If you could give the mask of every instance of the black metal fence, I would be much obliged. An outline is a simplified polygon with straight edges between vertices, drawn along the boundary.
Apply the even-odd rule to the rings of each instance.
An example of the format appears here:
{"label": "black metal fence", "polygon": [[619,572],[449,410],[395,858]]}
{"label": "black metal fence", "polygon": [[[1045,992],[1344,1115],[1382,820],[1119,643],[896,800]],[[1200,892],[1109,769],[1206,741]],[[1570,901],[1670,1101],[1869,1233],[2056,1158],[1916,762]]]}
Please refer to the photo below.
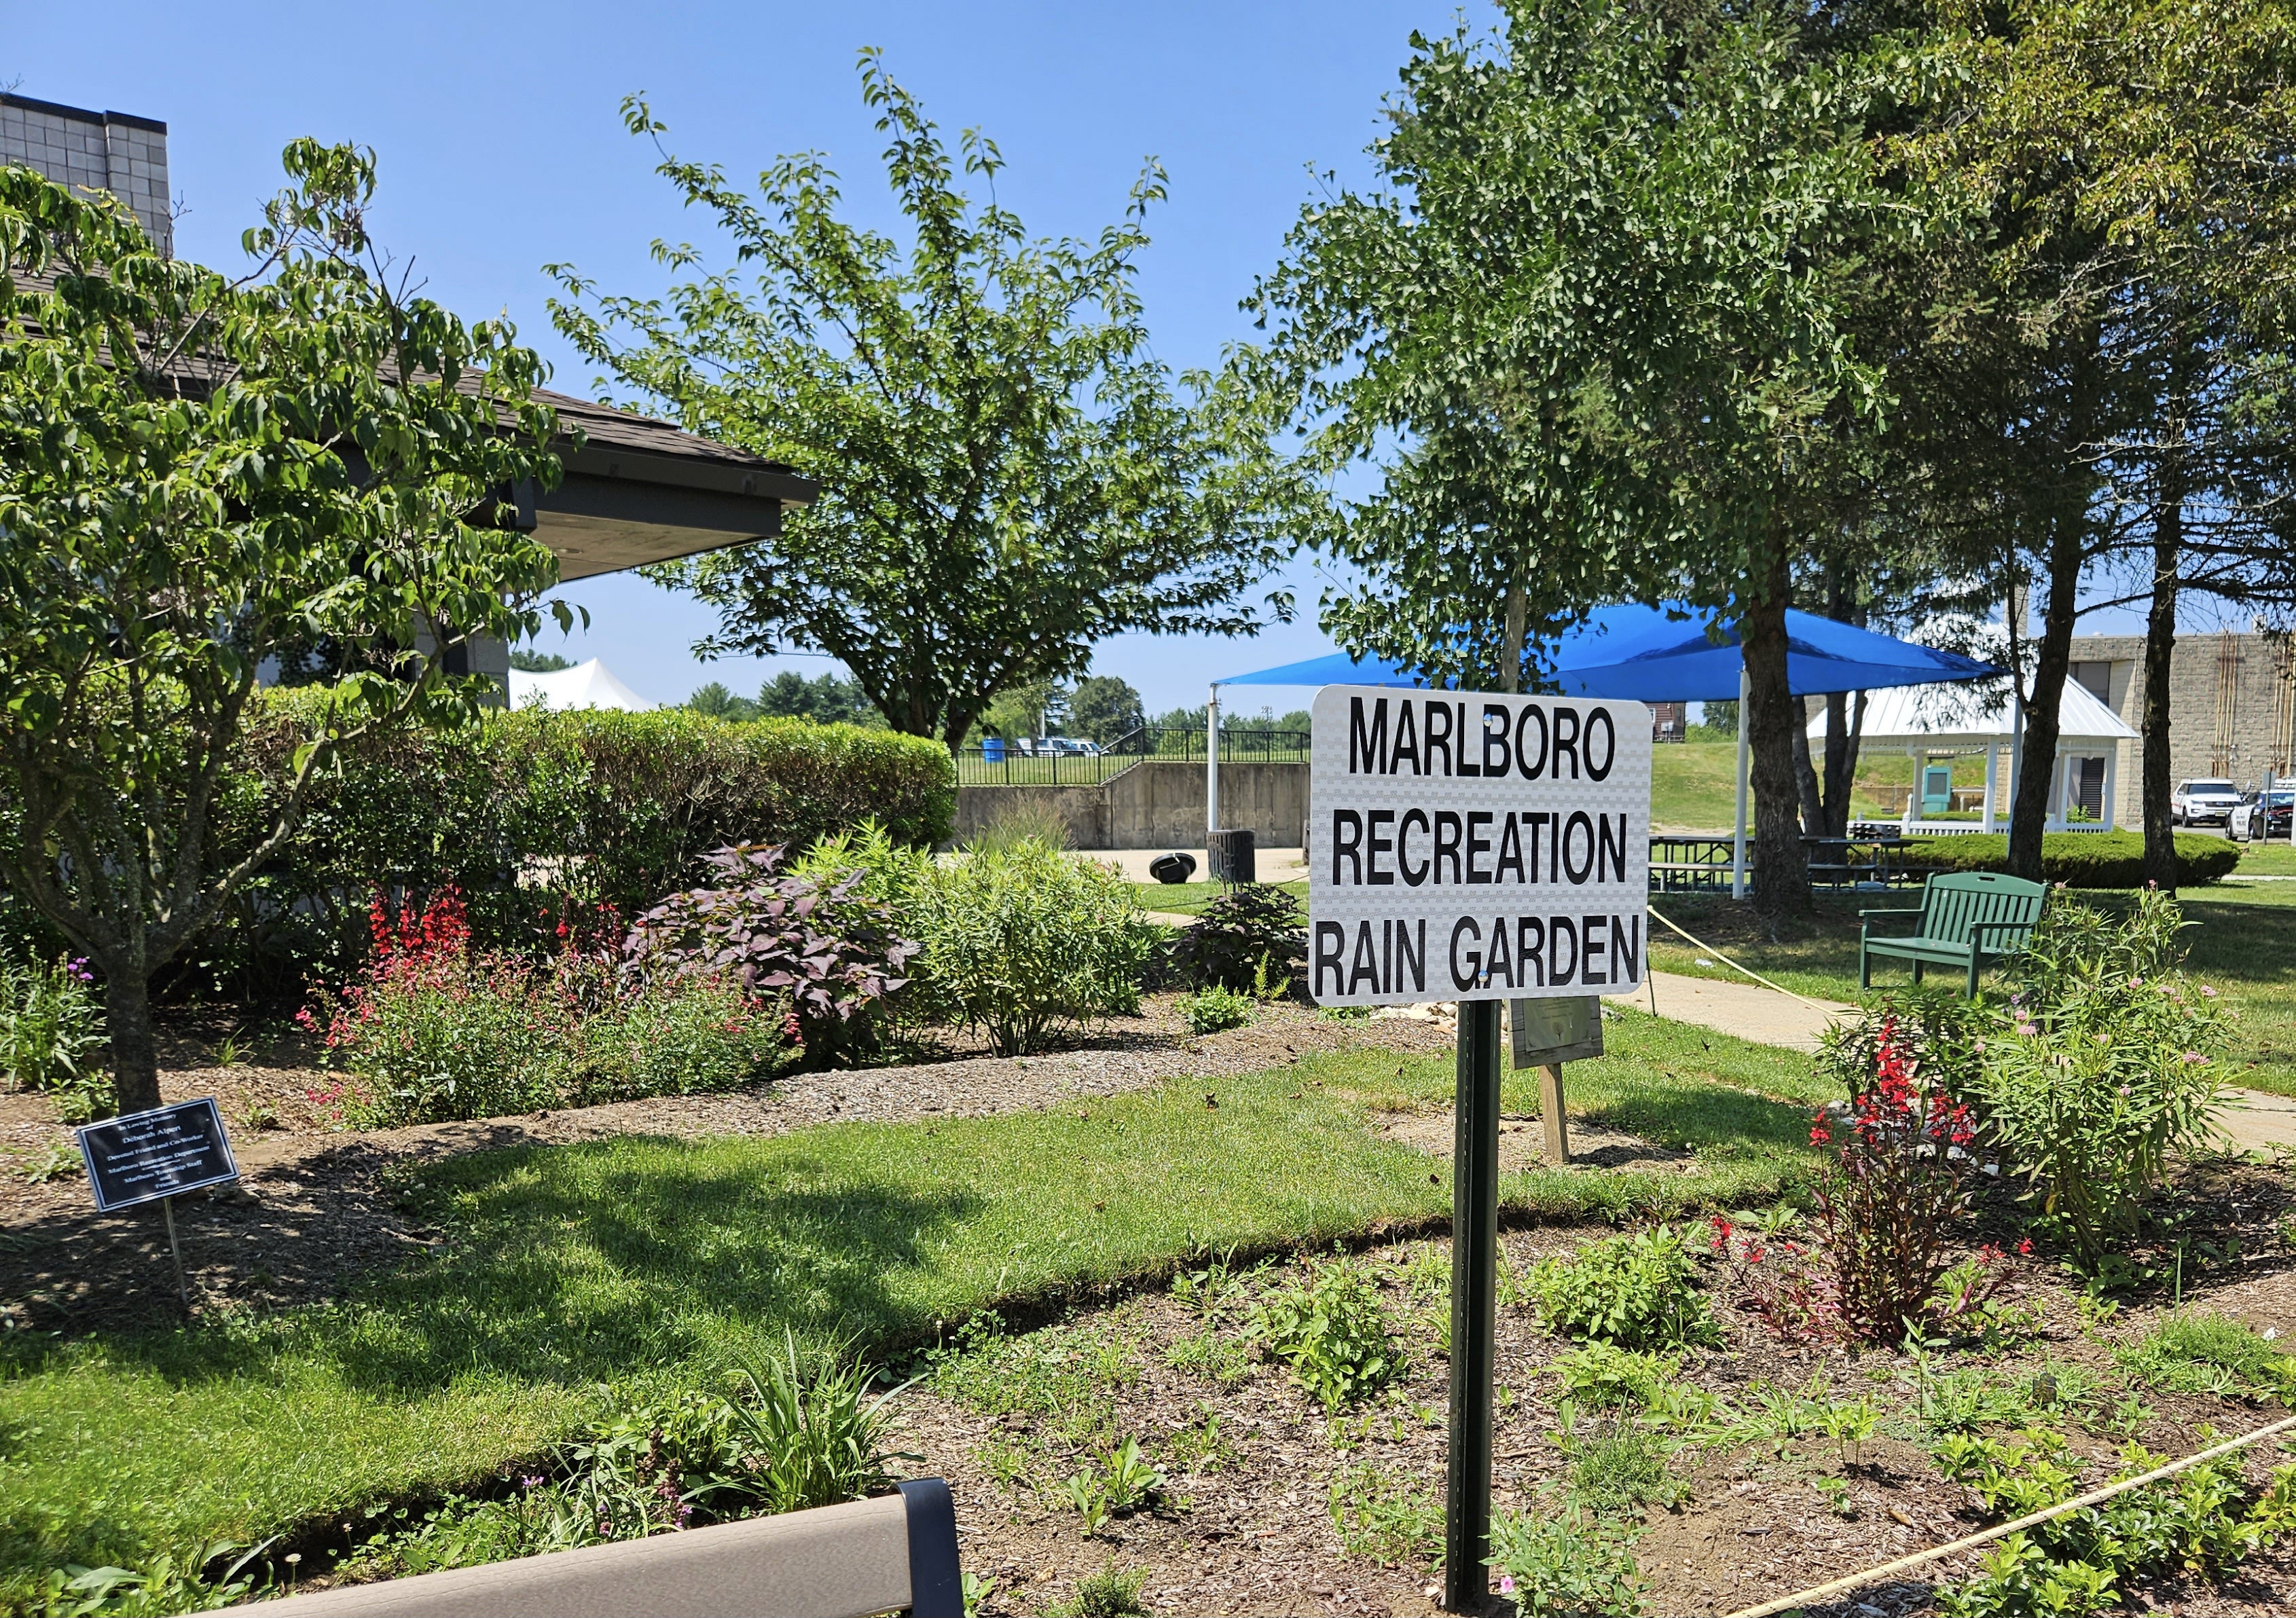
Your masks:
{"label": "black metal fence", "polygon": [[[959,785],[1095,785],[1143,760],[1204,763],[1208,739],[1203,728],[1140,727],[1103,746],[1066,738],[989,740],[956,750],[955,760]],[[1308,731],[1224,727],[1219,736],[1222,763],[1308,763],[1310,756]]]}

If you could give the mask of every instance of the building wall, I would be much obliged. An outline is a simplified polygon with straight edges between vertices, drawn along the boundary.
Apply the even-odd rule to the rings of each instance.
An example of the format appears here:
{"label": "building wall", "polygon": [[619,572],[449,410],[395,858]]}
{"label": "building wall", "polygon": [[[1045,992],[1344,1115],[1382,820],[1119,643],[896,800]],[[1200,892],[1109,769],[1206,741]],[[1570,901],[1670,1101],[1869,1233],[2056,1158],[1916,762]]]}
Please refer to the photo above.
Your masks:
{"label": "building wall", "polygon": [[[1143,761],[1095,786],[964,786],[959,788],[955,836],[961,840],[1018,810],[1054,819],[1066,829],[1071,846],[1082,849],[1198,848],[1203,846],[1206,826],[1205,767],[1201,762]],[[1270,847],[1303,846],[1308,810],[1309,766],[1304,763],[1227,763],[1221,769],[1222,825],[1252,830],[1259,845]]]}
{"label": "building wall", "polygon": [[[2170,670],[2170,770],[2172,780],[2222,775],[2245,789],[2259,786],[2267,772],[2284,778],[2296,772],[2296,737],[2292,737],[2292,721],[2296,721],[2296,669],[2292,669],[2291,641],[2285,636],[2202,633],[2180,635],[2172,653]],[[2143,729],[2143,636],[2083,636],[2072,641],[2073,676],[2098,695],[2132,728]],[[2142,741],[2123,741],[2116,765],[2117,821],[2127,827],[2142,825]]]}
{"label": "building wall", "polygon": [[26,165],[67,187],[109,191],[130,208],[163,254],[172,256],[172,209],[168,175],[166,125],[156,120],[113,111],[99,112],[0,93],[0,163]]}

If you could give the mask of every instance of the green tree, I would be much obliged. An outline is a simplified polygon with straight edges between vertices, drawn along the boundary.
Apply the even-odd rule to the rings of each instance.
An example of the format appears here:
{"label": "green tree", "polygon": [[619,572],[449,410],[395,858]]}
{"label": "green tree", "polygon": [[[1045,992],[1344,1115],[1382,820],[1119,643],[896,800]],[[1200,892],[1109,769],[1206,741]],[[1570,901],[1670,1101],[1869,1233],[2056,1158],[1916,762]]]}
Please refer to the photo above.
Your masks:
{"label": "green tree", "polygon": [[826,673],[809,682],[793,671],[783,670],[761,688],[755,710],[762,715],[802,717],[824,723],[836,723],[880,727],[884,723],[857,682]]}
{"label": "green tree", "polygon": [[748,699],[735,696],[722,682],[712,681],[696,689],[684,706],[696,713],[736,723],[750,721],[758,716],[758,706]]}
{"label": "green tree", "polygon": [[543,674],[564,671],[577,666],[573,661],[560,654],[540,652],[528,648],[513,648],[509,654],[509,665],[514,670],[526,673]]}
{"label": "green tree", "polygon": [[[119,1103],[130,1111],[160,1104],[149,985],[288,838],[313,779],[344,741],[385,727],[464,717],[491,682],[447,679],[434,651],[480,634],[518,640],[540,628],[531,597],[556,577],[549,551],[498,518],[497,491],[527,478],[554,483],[554,416],[530,399],[542,366],[504,323],[464,324],[390,275],[361,224],[375,188],[371,154],[299,140],[284,154],[291,183],[245,238],[255,268],[241,280],[159,257],[132,217],[108,199],[84,200],[21,167],[0,169],[0,601],[1,858],[8,884],[90,958],[102,976]],[[229,772],[257,698],[258,670],[283,647],[322,642],[366,650],[311,707],[286,781],[274,784],[251,846],[217,847],[227,798],[264,789]]]}
{"label": "green tree", "polygon": [[[780,159],[762,175],[759,198],[729,188],[719,168],[665,155],[659,172],[732,238],[752,282],[730,271],[678,284],[665,300],[603,296],[567,266],[553,266],[567,295],[551,305],[560,330],[586,355],[693,429],[787,462],[821,482],[822,494],[775,540],[693,560],[665,574],[720,609],[720,629],[696,650],[771,654],[791,646],[826,652],[846,665],[894,729],[960,741],[999,692],[1082,672],[1095,641],[1119,632],[1248,633],[1260,619],[1242,598],[1287,550],[1314,488],[1268,449],[1269,427],[1249,391],[1200,374],[1174,379],[1152,353],[1135,284],[1147,210],[1165,192],[1153,163],[1135,184],[1125,217],[1093,242],[1029,238],[1013,212],[961,192],[955,169],[993,189],[1003,162],[993,142],[968,130],[953,155],[914,98],[865,51],[860,63],[865,100],[880,113],[888,177],[910,231],[907,245],[845,221],[836,177],[817,153]],[[667,128],[637,97],[623,107],[632,132],[659,140]],[[701,263],[697,249],[656,242],[656,258],[680,272]],[[1290,597],[1277,590],[1265,606],[1288,617]]]}
{"label": "green tree", "polygon": [[1113,675],[1094,675],[1079,681],[1067,700],[1068,724],[1076,733],[1106,746],[1129,731],[1144,726],[1145,720],[1141,694],[1129,683]]}
{"label": "green tree", "polygon": [[1384,455],[1382,490],[1355,511],[1348,550],[1374,582],[1358,598],[1326,603],[1325,621],[1350,650],[1379,651],[1433,673],[1514,684],[1538,676],[1538,641],[1603,599],[1681,600],[1736,624],[1744,650],[1757,805],[1758,903],[1772,914],[1807,903],[1794,756],[1802,706],[1787,693],[1784,615],[1816,540],[1840,531],[1868,502],[1886,405],[1884,342],[1866,334],[1906,302],[1892,276],[1925,211],[1877,173],[1869,137],[1890,89],[1882,68],[1828,50],[1807,7],[1585,0],[1554,6],[1513,0],[1498,41],[1415,38],[1388,134],[1374,149],[1388,188],[1313,205],[1290,235],[1286,264],[1259,289],[1258,307],[1277,325],[1264,367],[1289,380],[1324,462]]}
{"label": "green tree", "polygon": [[2030,589],[2042,617],[2025,696],[2026,733],[2012,814],[2010,869],[2034,878],[2059,736],[2059,708],[2077,617],[2109,600],[2095,586],[2119,574],[2148,615],[2144,767],[2148,877],[2172,887],[2176,868],[2169,834],[2169,666],[2179,595],[2197,589],[2239,600],[2257,588],[2259,559],[2287,554],[2286,298],[2295,199],[2284,155],[2296,66],[2296,17],[2276,0],[2188,8],[2146,0],[2029,0],[2003,9],[1937,8],[1946,95],[1933,117],[1901,141],[1903,160],[1962,197],[1980,240],[1997,328],[1989,363],[1969,379],[1992,419],[1972,440],[1968,460],[1985,468],[1976,514],[2008,543],[1999,568],[2009,588]]}

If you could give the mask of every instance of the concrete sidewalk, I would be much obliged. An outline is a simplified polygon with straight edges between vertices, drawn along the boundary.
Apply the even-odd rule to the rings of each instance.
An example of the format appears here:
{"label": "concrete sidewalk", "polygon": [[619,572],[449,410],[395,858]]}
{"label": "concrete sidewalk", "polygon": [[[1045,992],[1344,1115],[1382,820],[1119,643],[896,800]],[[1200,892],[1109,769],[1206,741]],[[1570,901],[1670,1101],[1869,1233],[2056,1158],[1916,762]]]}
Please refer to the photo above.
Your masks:
{"label": "concrete sidewalk", "polygon": [[1648,973],[1648,986],[1631,993],[1607,998],[1650,1010],[1654,993],[1658,1016],[1724,1032],[1746,1040],[1814,1053],[1820,1034],[1835,1021],[1856,1017],[1858,1007],[1824,1000],[1809,1004],[1749,981],[1725,981],[1653,970]]}

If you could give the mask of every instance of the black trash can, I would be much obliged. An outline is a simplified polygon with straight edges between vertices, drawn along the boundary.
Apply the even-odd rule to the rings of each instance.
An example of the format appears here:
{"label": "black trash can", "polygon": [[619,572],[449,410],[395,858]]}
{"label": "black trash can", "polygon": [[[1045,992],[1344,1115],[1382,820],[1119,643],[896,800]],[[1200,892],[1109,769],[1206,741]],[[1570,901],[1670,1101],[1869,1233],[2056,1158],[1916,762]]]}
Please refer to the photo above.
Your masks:
{"label": "black trash can", "polygon": [[1208,854],[1210,877],[1214,880],[1227,883],[1251,883],[1256,881],[1255,833],[1248,829],[1224,829],[1208,834]]}

